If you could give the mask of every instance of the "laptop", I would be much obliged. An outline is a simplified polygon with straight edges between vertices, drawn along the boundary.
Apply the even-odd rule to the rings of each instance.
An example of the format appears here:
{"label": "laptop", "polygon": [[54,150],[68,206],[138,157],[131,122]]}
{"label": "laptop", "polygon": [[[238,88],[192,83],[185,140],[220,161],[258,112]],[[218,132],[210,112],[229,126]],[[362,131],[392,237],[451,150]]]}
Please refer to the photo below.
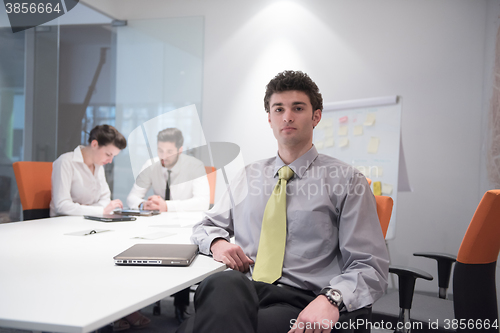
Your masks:
{"label": "laptop", "polygon": [[193,244],[136,244],[114,257],[115,265],[142,265],[165,266],[189,266],[198,254],[198,246]]}
{"label": "laptop", "polygon": [[129,209],[117,209],[113,211],[113,213],[118,215],[133,216],[149,216],[161,214],[159,210],[146,210],[127,208]]}
{"label": "laptop", "polygon": [[96,216],[84,215],[84,218],[89,220],[93,220],[103,222],[114,222],[131,221],[135,221],[137,217],[129,216],[123,216],[119,215],[119,216],[112,214],[102,214],[104,215]]}

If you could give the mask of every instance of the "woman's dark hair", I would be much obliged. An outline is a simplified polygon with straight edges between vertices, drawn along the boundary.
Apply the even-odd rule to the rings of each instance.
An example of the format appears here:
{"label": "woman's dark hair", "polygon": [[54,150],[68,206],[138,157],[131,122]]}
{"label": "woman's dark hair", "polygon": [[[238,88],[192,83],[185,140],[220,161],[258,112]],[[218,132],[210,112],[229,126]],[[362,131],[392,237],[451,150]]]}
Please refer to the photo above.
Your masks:
{"label": "woman's dark hair", "polygon": [[294,90],[304,92],[309,98],[312,106],[313,112],[318,109],[323,110],[323,101],[322,96],[317,85],[307,74],[300,71],[292,71],[288,70],[278,74],[270,81],[266,87],[266,91],[264,99],[264,104],[266,112],[270,112],[270,106],[269,104],[271,96],[275,93],[279,93]]}
{"label": "woman's dark hair", "polygon": [[182,133],[179,129],[175,128],[166,128],[158,133],[157,137],[157,141],[160,142],[173,142],[175,145],[178,150],[182,146],[184,141]]}
{"label": "woman's dark hair", "polygon": [[125,149],[127,145],[127,142],[123,135],[114,127],[110,125],[98,125],[93,128],[90,133],[88,141],[90,145],[95,139],[100,147],[105,146],[109,144],[112,144],[121,150]]}

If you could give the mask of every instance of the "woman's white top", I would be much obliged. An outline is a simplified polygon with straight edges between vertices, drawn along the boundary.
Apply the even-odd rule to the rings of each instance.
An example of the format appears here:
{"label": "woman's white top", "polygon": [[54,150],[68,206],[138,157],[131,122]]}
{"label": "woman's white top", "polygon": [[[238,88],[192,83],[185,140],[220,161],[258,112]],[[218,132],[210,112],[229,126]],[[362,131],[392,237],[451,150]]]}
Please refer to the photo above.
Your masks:
{"label": "woman's white top", "polygon": [[50,208],[50,216],[65,215],[97,215],[102,214],[104,209],[110,202],[110,190],[105,178],[104,167],[95,164],[95,169],[94,174],[84,162],[81,150],[84,146],[78,146],[74,151],[63,154],[53,163],[52,180],[52,190]]}

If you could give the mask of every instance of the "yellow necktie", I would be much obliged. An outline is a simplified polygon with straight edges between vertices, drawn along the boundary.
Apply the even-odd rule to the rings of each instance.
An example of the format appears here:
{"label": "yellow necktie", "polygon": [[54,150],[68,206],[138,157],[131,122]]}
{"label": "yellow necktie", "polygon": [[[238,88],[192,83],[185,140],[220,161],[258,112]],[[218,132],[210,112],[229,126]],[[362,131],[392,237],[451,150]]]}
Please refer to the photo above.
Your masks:
{"label": "yellow necktie", "polygon": [[270,283],[272,283],[281,278],[286,241],[286,189],[287,181],[292,177],[294,173],[288,166],[284,166],[278,171],[279,179],[267,203],[264,213],[256,261],[253,272],[253,280]]}

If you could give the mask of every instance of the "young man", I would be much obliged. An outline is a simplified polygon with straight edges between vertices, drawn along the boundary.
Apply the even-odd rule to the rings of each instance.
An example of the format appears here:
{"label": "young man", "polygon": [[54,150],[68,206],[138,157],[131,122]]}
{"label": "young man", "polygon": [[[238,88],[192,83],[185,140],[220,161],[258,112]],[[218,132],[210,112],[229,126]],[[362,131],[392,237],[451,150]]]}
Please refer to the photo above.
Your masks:
{"label": "young man", "polygon": [[[157,148],[158,158],[150,166],[146,164],[127,198],[128,207],[140,207],[147,210],[174,211],[200,211],[209,209],[210,191],[204,163],[193,157],[182,154],[184,138],[181,131],[176,128],[168,128],[159,132],[157,138]],[[145,200],[144,196],[152,186],[154,195]]]}
{"label": "young man", "polygon": [[[278,153],[276,157],[250,164],[236,181],[240,189],[246,186],[248,192],[242,201],[230,208],[228,195],[194,227],[192,239],[204,254],[212,254],[214,259],[224,263],[233,270],[215,274],[204,280],[197,290],[195,298],[195,313],[180,330],[197,332],[329,332],[338,320],[340,311],[351,311],[371,305],[383,294],[387,286],[388,256],[377,214],[375,199],[364,176],[354,168],[332,157],[319,154],[312,143],[314,127],[319,123],[322,113],[322,98],[317,85],[303,72],[284,71],[269,82],[264,100],[269,122],[278,144]],[[235,244],[228,242],[235,235]],[[233,193],[233,197],[239,197],[240,193]]]}

